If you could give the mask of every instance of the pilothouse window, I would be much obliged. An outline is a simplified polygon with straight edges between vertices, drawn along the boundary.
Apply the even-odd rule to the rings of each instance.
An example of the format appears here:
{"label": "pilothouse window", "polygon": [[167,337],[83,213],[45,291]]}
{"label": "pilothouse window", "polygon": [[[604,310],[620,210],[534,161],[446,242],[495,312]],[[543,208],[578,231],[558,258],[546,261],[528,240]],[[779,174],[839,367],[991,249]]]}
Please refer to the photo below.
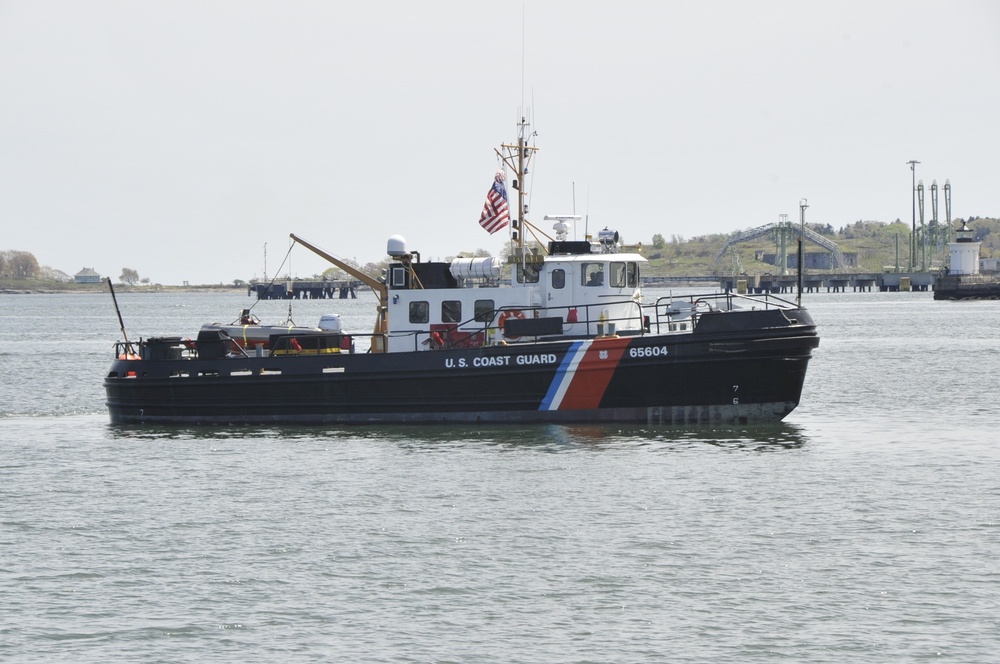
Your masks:
{"label": "pilothouse window", "polygon": [[458,323],[462,322],[462,305],[461,301],[443,301],[441,308],[441,319],[442,323]]}
{"label": "pilothouse window", "polygon": [[417,301],[409,303],[409,322],[416,324],[424,324],[428,323],[429,315],[429,303],[426,301]]}
{"label": "pilothouse window", "polygon": [[474,304],[474,317],[477,322],[489,322],[493,317],[495,309],[495,301],[491,299],[489,300],[476,300]]}
{"label": "pilothouse window", "polygon": [[604,263],[593,262],[595,263],[583,263],[582,276],[582,285],[589,286],[603,286],[605,283],[605,267]]}
{"label": "pilothouse window", "polygon": [[610,271],[611,275],[610,286],[617,288],[623,288],[626,284],[626,263],[622,262],[612,262]]}

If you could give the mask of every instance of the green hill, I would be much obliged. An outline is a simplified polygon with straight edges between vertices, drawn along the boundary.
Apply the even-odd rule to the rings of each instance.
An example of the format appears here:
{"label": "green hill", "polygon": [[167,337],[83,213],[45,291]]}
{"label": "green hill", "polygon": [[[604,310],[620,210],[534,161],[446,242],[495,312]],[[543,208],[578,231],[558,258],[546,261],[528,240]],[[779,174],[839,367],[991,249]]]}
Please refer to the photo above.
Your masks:
{"label": "green hill", "polygon": [[[649,244],[643,242],[641,250],[650,263],[645,272],[646,276],[705,276],[743,273],[750,274],[774,273],[780,269],[780,239],[775,232],[744,242],[734,244],[719,256],[729,240],[739,233],[717,234],[684,239],[674,235],[669,241],[657,233]],[[849,261],[849,272],[879,272],[898,263],[904,271],[908,267],[911,226],[898,220],[894,222],[862,221],[837,229],[829,225],[805,224],[808,228],[834,243]],[[926,258],[919,243],[923,235],[918,227],[917,269],[925,262],[930,270],[947,266],[948,257],[947,242],[954,239],[943,225],[934,232],[928,225]],[[996,218],[970,218],[967,222],[976,233],[976,239],[982,241],[981,254],[983,258],[1000,256],[1000,221]],[[806,254],[831,253],[826,249],[807,240],[803,249]],[[786,239],[786,252],[793,257],[797,250],[797,234]],[[958,228],[963,220],[956,220],[951,226]],[[830,270],[806,269],[811,272],[834,271]]]}

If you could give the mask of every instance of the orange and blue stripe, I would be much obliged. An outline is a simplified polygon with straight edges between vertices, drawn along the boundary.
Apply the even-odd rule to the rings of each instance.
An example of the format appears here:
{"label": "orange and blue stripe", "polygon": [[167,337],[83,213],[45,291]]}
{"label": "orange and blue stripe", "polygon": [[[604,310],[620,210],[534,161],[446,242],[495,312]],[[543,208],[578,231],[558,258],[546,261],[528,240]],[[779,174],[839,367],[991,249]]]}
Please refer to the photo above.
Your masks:
{"label": "orange and blue stripe", "polygon": [[575,342],[568,349],[554,376],[547,392],[540,405],[538,410],[572,410],[598,408],[616,369],[630,342],[627,338],[609,337]]}

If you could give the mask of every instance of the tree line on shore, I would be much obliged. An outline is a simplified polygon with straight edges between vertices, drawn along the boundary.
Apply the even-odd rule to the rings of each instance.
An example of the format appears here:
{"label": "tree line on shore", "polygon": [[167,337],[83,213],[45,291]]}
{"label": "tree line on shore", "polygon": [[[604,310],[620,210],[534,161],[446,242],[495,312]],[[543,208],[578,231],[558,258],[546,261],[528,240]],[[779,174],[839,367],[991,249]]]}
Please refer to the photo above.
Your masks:
{"label": "tree line on shore", "polygon": [[[25,281],[34,281],[53,282],[66,281],[69,276],[48,266],[41,265],[31,252],[18,250],[2,250],[0,254],[0,279],[20,282]],[[123,269],[118,281],[127,285],[134,285],[140,283],[149,283],[149,278],[140,278],[138,271],[127,267]]]}
{"label": "tree line on shore", "polygon": [[[880,268],[892,259],[900,239],[907,247],[911,236],[911,225],[898,220],[891,223],[872,221],[858,221],[835,230],[831,224],[807,224],[808,228],[836,242],[842,251],[859,252],[859,264],[867,262]],[[713,234],[686,239],[675,234],[668,239],[658,232],[647,245],[637,245],[651,262],[651,274],[662,272],[668,274],[678,270],[690,276],[712,274],[715,255],[733,234]],[[47,266],[40,265],[32,252],[16,250],[2,250],[0,254],[0,279],[18,282],[56,282],[67,277]],[[1000,256],[1000,218],[971,217],[953,221],[953,230],[965,222],[975,233],[975,240],[981,241],[981,256],[985,258]],[[125,266],[117,280],[125,285],[148,284],[149,278],[141,278],[137,270]],[[357,268],[377,275],[385,263],[369,263]],[[337,268],[331,268],[319,277],[338,278],[342,276]],[[490,255],[485,250],[479,249],[474,252],[461,252],[461,256],[473,257]],[[947,235],[941,234],[936,240],[938,253],[942,252]],[[238,287],[246,284],[241,278],[232,282]],[[757,245],[765,246],[768,240],[760,240]]]}
{"label": "tree line on shore", "polygon": [[41,278],[43,270],[34,255],[30,252],[14,250],[0,251],[0,278],[16,280],[31,280]]}

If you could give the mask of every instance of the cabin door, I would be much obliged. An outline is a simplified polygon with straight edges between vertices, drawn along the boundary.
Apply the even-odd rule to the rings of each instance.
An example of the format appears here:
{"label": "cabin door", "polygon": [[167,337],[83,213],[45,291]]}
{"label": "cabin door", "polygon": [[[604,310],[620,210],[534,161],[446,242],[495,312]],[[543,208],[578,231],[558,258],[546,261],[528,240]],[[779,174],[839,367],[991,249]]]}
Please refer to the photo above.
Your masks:
{"label": "cabin door", "polygon": [[564,321],[563,330],[564,334],[587,334],[586,322],[587,312],[585,307],[580,306],[582,298],[580,279],[573,270],[574,264],[556,265],[547,271],[546,296],[547,317],[561,317]]}

